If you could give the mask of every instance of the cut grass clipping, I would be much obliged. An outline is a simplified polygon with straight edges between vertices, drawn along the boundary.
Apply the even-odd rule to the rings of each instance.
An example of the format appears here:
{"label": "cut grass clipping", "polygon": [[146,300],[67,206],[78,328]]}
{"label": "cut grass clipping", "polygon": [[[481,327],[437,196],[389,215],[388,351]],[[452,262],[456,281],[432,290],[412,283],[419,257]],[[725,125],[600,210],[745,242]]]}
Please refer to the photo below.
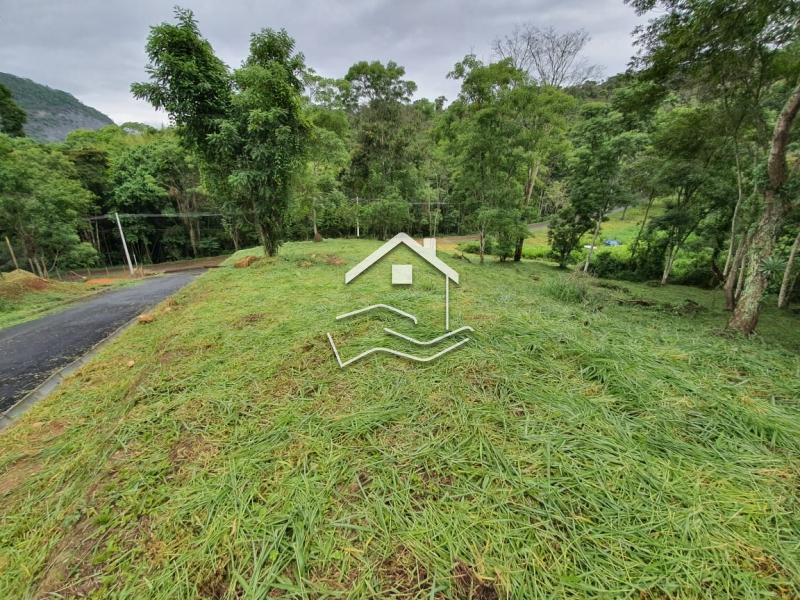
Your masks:
{"label": "cut grass clipping", "polygon": [[[451,286],[451,327],[474,326],[474,340],[437,362],[423,366],[379,355],[340,371],[324,336],[330,330],[348,356],[389,326],[422,339],[440,331],[442,280],[406,254],[390,256],[414,265],[415,286],[392,291],[380,270],[345,287],[343,273],[377,246],[376,242],[288,243],[277,259],[260,259],[246,268],[222,268],[206,274],[153,312],[153,322],[132,327],[0,437],[0,597],[241,598],[794,598],[800,596],[800,343],[797,318],[767,309],[755,339],[722,336],[726,316],[718,294],[676,286],[661,289],[576,278],[539,263],[475,265],[445,257],[461,274],[462,286]],[[377,300],[420,311],[417,327],[382,314],[337,324],[333,316]]]}

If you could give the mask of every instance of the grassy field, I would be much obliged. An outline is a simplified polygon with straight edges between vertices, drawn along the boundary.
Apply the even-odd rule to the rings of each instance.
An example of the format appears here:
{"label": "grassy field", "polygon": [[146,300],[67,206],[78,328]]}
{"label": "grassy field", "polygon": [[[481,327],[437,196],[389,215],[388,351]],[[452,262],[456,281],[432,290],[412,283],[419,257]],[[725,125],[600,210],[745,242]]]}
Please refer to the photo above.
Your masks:
{"label": "grassy field", "polygon": [[[623,214],[622,209],[617,209],[609,215],[607,220],[602,223],[598,246],[600,251],[610,251],[610,248],[603,245],[603,240],[615,239],[621,242],[624,248],[629,246],[634,240],[640,230],[646,207],[642,205],[630,206]],[[524,242],[523,251],[525,255],[531,258],[545,258],[551,253],[547,235],[548,229],[547,225],[537,225],[532,228],[529,235]],[[477,234],[473,236],[457,236],[450,238],[445,237],[439,246],[447,251],[452,251],[471,247],[470,251],[476,247]],[[660,215],[663,211],[663,206],[656,202],[648,214],[648,220],[655,216]],[[579,248],[592,242],[593,230],[584,235],[580,240]],[[469,237],[471,241],[464,241],[464,237]]]}
{"label": "grassy field", "polygon": [[[415,284],[411,290],[389,290],[387,264],[345,287],[343,273],[378,245],[372,241],[287,244],[278,258],[209,272],[154,311],[154,322],[134,325],[0,437],[0,597],[193,598],[640,598],[796,598],[800,596],[800,326],[797,317],[768,308],[755,338],[726,336],[721,297],[715,293],[680,287],[655,288],[575,277],[539,263],[480,265],[445,257],[461,276],[461,286],[451,286],[451,327],[474,326],[473,340],[438,362],[422,365],[378,355],[340,371],[324,334],[331,332],[345,357],[385,337],[382,325],[423,338],[442,332],[442,282],[413,259]],[[335,323],[333,316],[378,300],[416,311],[420,325],[386,314]]]}
{"label": "grassy field", "polygon": [[77,300],[96,294],[102,290],[131,283],[125,280],[98,279],[87,282],[67,282],[41,279],[26,271],[18,270],[5,274],[0,281],[0,329],[12,326],[60,309]]}

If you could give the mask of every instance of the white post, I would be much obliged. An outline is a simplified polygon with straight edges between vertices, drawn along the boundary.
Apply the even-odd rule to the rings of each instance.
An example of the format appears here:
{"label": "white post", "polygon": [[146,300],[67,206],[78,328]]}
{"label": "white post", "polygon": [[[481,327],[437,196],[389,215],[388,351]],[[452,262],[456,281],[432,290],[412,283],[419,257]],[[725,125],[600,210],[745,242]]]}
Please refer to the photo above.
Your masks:
{"label": "white post", "polygon": [[120,234],[126,258],[130,273],[132,275],[134,274],[134,270],[126,242],[124,234],[119,217],[118,213],[116,211],[115,214],[116,220]]}
{"label": "white post", "polygon": [[359,198],[360,197],[356,196],[357,211],[356,212],[356,232],[357,238],[360,238],[360,232],[359,211]]}
{"label": "white post", "polygon": [[445,289],[445,330],[449,332],[449,277],[445,275],[445,282],[446,280]]}

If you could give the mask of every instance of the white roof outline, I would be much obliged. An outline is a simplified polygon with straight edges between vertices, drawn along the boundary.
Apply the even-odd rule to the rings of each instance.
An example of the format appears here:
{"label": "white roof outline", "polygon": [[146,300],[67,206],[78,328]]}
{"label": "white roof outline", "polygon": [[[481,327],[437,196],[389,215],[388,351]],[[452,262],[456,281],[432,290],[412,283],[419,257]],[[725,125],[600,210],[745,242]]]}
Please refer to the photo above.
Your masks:
{"label": "white roof outline", "polygon": [[457,284],[459,283],[459,276],[457,272],[405,233],[399,233],[392,238],[356,265],[345,274],[345,284],[348,284],[381,259],[399,245],[403,244],[413,251],[452,281]]}

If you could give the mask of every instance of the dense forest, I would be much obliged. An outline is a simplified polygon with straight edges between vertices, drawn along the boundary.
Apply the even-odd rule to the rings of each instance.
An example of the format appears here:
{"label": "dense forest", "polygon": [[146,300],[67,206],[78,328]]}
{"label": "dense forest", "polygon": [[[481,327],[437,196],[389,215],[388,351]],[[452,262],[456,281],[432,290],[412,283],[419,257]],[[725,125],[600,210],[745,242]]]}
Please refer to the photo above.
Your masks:
{"label": "dense forest", "polygon": [[[11,247],[20,265],[40,273],[123,262],[114,213],[121,214],[127,240],[140,263],[216,254],[258,243],[273,255],[283,241],[360,235],[384,238],[401,230],[420,236],[477,233],[477,241],[463,247],[483,262],[487,255],[514,262],[529,257],[523,245],[530,222],[549,222],[547,260],[601,276],[723,288],[733,329],[752,333],[765,297],[787,308],[796,288],[800,222],[800,157],[796,121],[800,106],[800,5],[790,0],[628,0],[636,10],[651,17],[648,25],[635,32],[637,51],[627,72],[600,81],[585,48],[588,37],[585,31],[556,31],[525,23],[495,41],[489,60],[469,53],[445,75],[461,83],[457,98],[415,99],[416,86],[400,64],[363,60],[336,79],[321,76],[308,66],[287,32],[265,29],[251,36],[250,54],[233,70],[218,58],[189,10],[176,9],[175,21],[152,27],[147,43],[149,81],[132,85],[132,92],[168,114],[173,125],[163,131],[133,123],[70,133],[62,143],[41,144],[23,136],[18,108],[0,86],[0,235],[8,239],[0,252],[0,263],[12,267]],[[644,214],[633,244],[603,248],[603,227],[611,212],[640,205]]]}

